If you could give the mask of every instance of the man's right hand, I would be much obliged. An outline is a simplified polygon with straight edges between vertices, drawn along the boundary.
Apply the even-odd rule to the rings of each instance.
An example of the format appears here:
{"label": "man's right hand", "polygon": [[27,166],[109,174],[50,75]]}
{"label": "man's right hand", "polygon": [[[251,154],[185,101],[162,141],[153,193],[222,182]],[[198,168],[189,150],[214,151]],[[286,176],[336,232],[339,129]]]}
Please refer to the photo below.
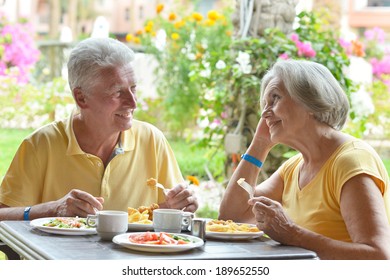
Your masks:
{"label": "man's right hand", "polygon": [[77,189],[72,189],[67,195],[60,199],[55,202],[57,204],[56,211],[56,216],[69,217],[77,216],[81,217],[85,217],[89,214],[94,214],[98,211],[102,210],[103,208],[104,199],[101,197],[95,197],[88,193]]}

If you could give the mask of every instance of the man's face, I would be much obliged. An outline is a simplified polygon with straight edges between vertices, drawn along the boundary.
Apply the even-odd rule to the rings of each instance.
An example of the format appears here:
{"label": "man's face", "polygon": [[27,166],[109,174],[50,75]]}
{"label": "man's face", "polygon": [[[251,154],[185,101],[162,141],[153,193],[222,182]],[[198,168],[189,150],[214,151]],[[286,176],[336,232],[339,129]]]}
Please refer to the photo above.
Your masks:
{"label": "man's face", "polygon": [[136,83],[135,74],[132,67],[129,65],[128,65],[117,68],[108,68],[102,69],[93,86],[88,89],[85,95],[85,107],[81,109],[82,115],[87,121],[95,126],[94,129],[104,130],[106,132],[111,133],[128,130],[132,125],[133,113],[137,106],[136,103]]}

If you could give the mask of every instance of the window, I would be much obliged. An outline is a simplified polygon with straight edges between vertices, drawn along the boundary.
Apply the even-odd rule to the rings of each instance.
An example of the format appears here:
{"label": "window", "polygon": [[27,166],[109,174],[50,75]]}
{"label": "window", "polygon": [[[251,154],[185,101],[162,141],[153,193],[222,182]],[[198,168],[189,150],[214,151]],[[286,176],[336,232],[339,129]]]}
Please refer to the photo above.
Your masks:
{"label": "window", "polygon": [[367,3],[367,7],[390,7],[390,0],[368,0]]}
{"label": "window", "polygon": [[125,21],[130,21],[130,10],[131,9],[127,8],[125,10]]}
{"label": "window", "polygon": [[142,20],[143,20],[144,16],[144,11],[143,6],[140,6],[139,9],[139,19]]}

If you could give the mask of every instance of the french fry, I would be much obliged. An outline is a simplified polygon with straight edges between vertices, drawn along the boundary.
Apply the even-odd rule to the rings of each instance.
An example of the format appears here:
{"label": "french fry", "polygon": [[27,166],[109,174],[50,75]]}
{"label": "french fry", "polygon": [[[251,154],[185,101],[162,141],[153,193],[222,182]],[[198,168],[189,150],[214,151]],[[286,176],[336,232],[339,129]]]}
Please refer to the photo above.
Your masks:
{"label": "french fry", "polygon": [[260,230],[256,227],[252,225],[243,223],[244,224],[238,224],[234,222],[231,220],[223,221],[225,220],[210,220],[206,225],[206,231],[217,232],[239,233],[248,232],[259,232]]}
{"label": "french fry", "polygon": [[130,207],[128,207],[128,222],[131,223],[151,224],[152,224],[153,216],[153,210],[159,208],[158,204],[152,204],[152,205],[148,207],[144,206],[141,206],[137,209]]}

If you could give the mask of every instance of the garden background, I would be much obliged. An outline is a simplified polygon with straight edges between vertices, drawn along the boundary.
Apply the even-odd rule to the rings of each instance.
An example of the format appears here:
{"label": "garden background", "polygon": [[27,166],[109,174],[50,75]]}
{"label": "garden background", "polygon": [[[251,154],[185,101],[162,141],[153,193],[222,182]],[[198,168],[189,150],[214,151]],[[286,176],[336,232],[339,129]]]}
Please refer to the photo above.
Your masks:
{"label": "garden background", "polygon": [[[216,217],[220,199],[230,175],[246,146],[251,140],[260,112],[258,97],[262,74],[277,60],[291,58],[317,61],[327,66],[345,89],[351,104],[351,111],[345,131],[368,141],[378,150],[389,172],[390,169],[390,148],[388,144],[390,129],[389,95],[390,77],[390,52],[387,47],[388,37],[385,31],[377,27],[359,31],[354,38],[344,38],[335,25],[330,20],[330,11],[326,9],[297,13],[291,32],[287,33],[277,28],[269,28],[257,36],[237,36],[237,27],[232,19],[237,15],[234,5],[227,5],[222,10],[211,10],[201,13],[197,11],[196,1],[188,1],[196,3],[189,9],[183,5],[173,10],[161,4],[155,7],[156,16],[146,21],[142,29],[128,34],[121,39],[137,52],[138,63],[148,66],[146,74],[154,78],[148,81],[157,89],[154,95],[147,91],[148,85],[140,85],[138,108],[135,114],[136,118],[150,122],[165,132],[176,155],[183,174],[192,185],[200,199],[199,216]],[[68,115],[73,106],[71,95],[67,86],[66,71],[63,64],[74,42],[67,42],[37,41],[34,27],[24,18],[11,22],[5,14],[1,14],[0,22],[0,178],[4,175],[21,140],[39,126]],[[283,161],[295,152],[282,146],[275,149],[267,161],[262,176],[268,176]],[[54,74],[51,67],[53,63],[61,66]],[[77,40],[90,36],[82,33]]]}

